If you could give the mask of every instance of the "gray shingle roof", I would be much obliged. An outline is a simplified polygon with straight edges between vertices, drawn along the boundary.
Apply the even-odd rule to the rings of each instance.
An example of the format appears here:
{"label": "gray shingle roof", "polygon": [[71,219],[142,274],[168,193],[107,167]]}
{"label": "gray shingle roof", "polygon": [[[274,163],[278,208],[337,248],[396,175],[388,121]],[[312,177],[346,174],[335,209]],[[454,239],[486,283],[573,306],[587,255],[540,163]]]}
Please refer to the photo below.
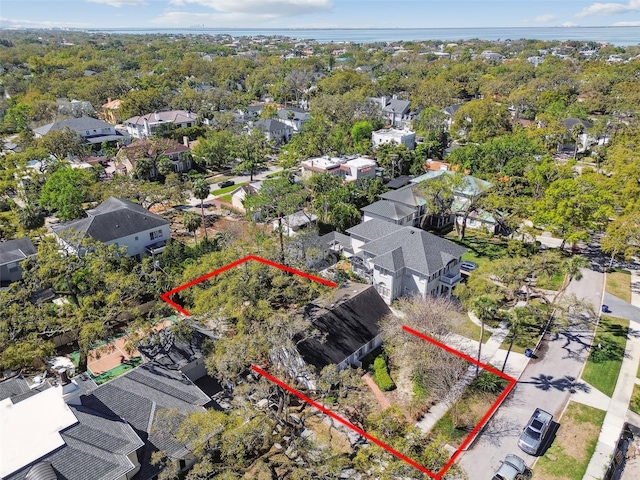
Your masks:
{"label": "gray shingle roof", "polygon": [[170,223],[169,221],[126,199],[111,197],[94,209],[87,212],[88,217],[52,226],[52,230],[59,236],[78,234],[83,237],[88,235],[96,240],[103,242],[111,241],[148,230],[154,228],[159,228]]}
{"label": "gray shingle roof", "polygon": [[380,195],[380,199],[388,200],[394,202],[414,207],[425,205],[426,203],[424,198],[416,192],[415,186],[411,184],[396,190],[387,191]]}
{"label": "gray shingle roof", "polygon": [[284,130],[290,128],[290,127],[279,121],[274,119],[263,119],[255,122],[255,127],[263,131],[272,132],[276,132]]}
{"label": "gray shingle roof", "polygon": [[[336,292],[334,298],[325,303],[315,302],[306,306],[303,313],[321,333],[326,333],[326,340],[323,344],[317,339],[307,339],[298,344],[298,350],[306,363],[314,366],[319,370],[330,364],[339,364],[379,334],[378,324],[383,317],[390,313],[389,308],[372,285],[351,284]],[[330,302],[334,302],[334,306],[326,305]]]}
{"label": "gray shingle roof", "polygon": [[20,375],[10,379],[0,382],[0,401],[29,391],[29,386],[26,380]]}
{"label": "gray shingle roof", "polygon": [[395,99],[391,99],[383,109],[384,111],[394,113],[398,113],[403,114],[409,111],[410,107],[410,101],[404,100]]}
{"label": "gray shingle roof", "polygon": [[182,110],[173,110],[169,111],[164,111],[151,113],[140,116],[135,116],[125,120],[124,124],[144,125],[145,120],[149,123],[188,123],[196,121],[195,114]]}
{"label": "gray shingle roof", "polygon": [[202,348],[205,340],[209,337],[200,331],[196,330],[192,330],[192,334],[187,338],[178,337],[173,333],[171,328],[165,328],[147,339],[140,342],[137,348],[140,353],[148,360],[153,361],[169,369],[176,370],[203,356]]}
{"label": "gray shingle roof", "polygon": [[0,242],[0,265],[21,261],[28,257],[37,254],[36,249],[29,237],[24,237],[18,239]]}
{"label": "gray shingle roof", "polygon": [[415,209],[385,200],[380,200],[360,209],[365,213],[369,213],[384,217],[393,220],[400,220],[414,213]]}
{"label": "gray shingle roof", "polygon": [[88,130],[90,131],[95,130],[101,131],[101,129],[106,128],[113,129],[113,125],[101,120],[86,116],[84,116],[77,118],[70,118],[56,122],[50,123],[41,127],[34,129],[34,133],[41,135],[45,135],[53,131],[63,130],[66,127],[77,132],[82,133]]}
{"label": "gray shingle roof", "polygon": [[455,104],[444,108],[443,111],[445,113],[449,115],[449,116],[453,116],[462,105],[463,104]]}
{"label": "gray shingle roof", "polygon": [[362,238],[365,241],[370,241],[390,234],[404,228],[400,226],[383,220],[373,219],[359,224],[347,230],[350,235]]}
{"label": "gray shingle roof", "polygon": [[[404,227],[397,231],[383,236],[375,237],[378,238],[363,245],[362,250],[374,256],[372,263],[388,270],[397,271],[397,266],[401,265],[425,276],[433,274],[446,266],[449,262],[460,258],[466,249],[443,238],[413,227]],[[397,251],[400,247],[403,259],[400,259]]]}

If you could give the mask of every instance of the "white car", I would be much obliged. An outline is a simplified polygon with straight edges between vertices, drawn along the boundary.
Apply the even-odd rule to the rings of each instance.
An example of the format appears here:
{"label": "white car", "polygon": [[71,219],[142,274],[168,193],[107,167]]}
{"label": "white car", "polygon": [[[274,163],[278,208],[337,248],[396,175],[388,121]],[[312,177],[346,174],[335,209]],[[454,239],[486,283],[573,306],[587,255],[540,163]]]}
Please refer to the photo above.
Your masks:
{"label": "white car", "polygon": [[527,471],[527,467],[523,459],[513,454],[508,454],[500,467],[491,480],[521,480],[525,478],[525,474]]}

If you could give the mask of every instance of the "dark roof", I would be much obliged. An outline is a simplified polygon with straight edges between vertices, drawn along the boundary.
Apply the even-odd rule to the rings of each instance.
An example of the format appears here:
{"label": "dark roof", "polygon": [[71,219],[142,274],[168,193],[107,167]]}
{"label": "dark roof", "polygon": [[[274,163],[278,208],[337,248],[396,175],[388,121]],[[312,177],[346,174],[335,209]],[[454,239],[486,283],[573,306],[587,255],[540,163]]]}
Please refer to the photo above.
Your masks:
{"label": "dark roof", "polygon": [[445,113],[451,116],[453,116],[462,105],[460,104],[455,104],[444,108],[443,111]]}
{"label": "dark roof", "polygon": [[406,175],[402,175],[386,183],[386,186],[390,189],[397,189],[402,187],[410,183],[412,178]]}
{"label": "dark roof", "polygon": [[394,202],[414,207],[425,205],[426,203],[424,198],[416,192],[414,185],[408,185],[398,189],[385,192],[380,195],[380,199],[388,200]]}
{"label": "dark roof", "polygon": [[75,233],[81,236],[88,235],[96,240],[103,242],[111,241],[154,228],[158,228],[170,224],[164,218],[151,212],[139,205],[122,198],[111,197],[94,209],[86,212],[89,217],[51,226],[54,233],[59,236],[67,235]]}
{"label": "dark roof", "polygon": [[306,120],[310,115],[308,112],[300,108],[294,107],[290,107],[288,108],[284,108],[277,110],[277,117],[283,120],[288,120],[291,113],[293,115],[292,120]]}
{"label": "dark roof", "polygon": [[410,101],[404,100],[395,99],[391,99],[383,109],[383,110],[387,112],[404,114],[410,110]]}
{"label": "dark roof", "polygon": [[274,119],[263,119],[255,122],[255,127],[263,131],[272,132],[284,130],[291,127],[279,121]]}
{"label": "dark roof", "polygon": [[157,363],[169,369],[177,370],[197,359],[203,356],[202,347],[205,340],[210,337],[198,330],[190,330],[193,332],[187,337],[176,336],[171,327],[167,327],[144,340],[137,347],[138,351],[149,361],[153,360]]}
{"label": "dark roof", "polygon": [[62,130],[66,127],[79,133],[83,133],[88,130],[100,130],[104,128],[113,129],[113,125],[101,120],[86,116],[83,116],[78,118],[70,118],[56,122],[50,123],[41,127],[34,129],[34,133],[42,135],[45,135],[53,131]]}
{"label": "dark roof", "polygon": [[415,209],[386,200],[380,200],[360,209],[364,212],[373,214],[387,218],[391,220],[400,220],[415,213]]}
{"label": "dark roof", "polygon": [[572,131],[574,126],[578,124],[580,124],[585,128],[583,129],[587,130],[593,127],[593,123],[577,118],[568,118],[564,120],[563,119],[563,123],[568,130]]}
{"label": "dark roof", "polygon": [[366,242],[388,235],[403,228],[404,227],[379,219],[373,219],[359,224],[347,230],[350,235],[362,238]]}
{"label": "dark roof", "polygon": [[150,362],[142,365],[100,386],[89,395],[82,397],[83,405],[101,411],[111,412],[125,419],[145,442],[144,450],[140,456],[141,470],[138,478],[146,480],[156,475],[162,469],[161,465],[150,465],[151,453],[160,450],[164,451],[174,458],[181,458],[189,453],[185,446],[176,442],[171,435],[153,428],[154,423],[158,418],[162,411],[173,410],[181,414],[203,411],[202,406],[211,400],[181,372],[168,369],[154,362]]}
{"label": "dark roof", "polygon": [[[466,249],[452,242],[414,227],[404,227],[392,233],[384,235],[384,230],[380,229],[380,234],[372,237],[376,239],[362,245],[361,249],[374,256],[372,263],[390,271],[397,271],[404,267],[426,276],[430,275],[442,269],[451,261],[460,259]],[[373,220],[365,223],[371,223]]]}
{"label": "dark roof", "polygon": [[1,382],[0,383],[0,401],[9,398],[13,397],[16,395],[22,394],[30,390],[29,386],[26,380],[20,375],[19,375]]}
{"label": "dark roof", "polygon": [[18,239],[0,242],[0,265],[3,265],[24,260],[25,259],[30,256],[36,255],[36,249],[30,238],[26,237]]}
{"label": "dark roof", "polygon": [[336,291],[333,298],[324,302],[315,302],[306,306],[303,313],[321,333],[326,334],[326,339],[323,343],[317,339],[307,339],[298,344],[298,350],[306,363],[314,366],[319,370],[330,364],[339,364],[363,346],[375,338],[380,333],[378,325],[381,319],[390,313],[390,309],[372,285],[354,284],[352,283]]}

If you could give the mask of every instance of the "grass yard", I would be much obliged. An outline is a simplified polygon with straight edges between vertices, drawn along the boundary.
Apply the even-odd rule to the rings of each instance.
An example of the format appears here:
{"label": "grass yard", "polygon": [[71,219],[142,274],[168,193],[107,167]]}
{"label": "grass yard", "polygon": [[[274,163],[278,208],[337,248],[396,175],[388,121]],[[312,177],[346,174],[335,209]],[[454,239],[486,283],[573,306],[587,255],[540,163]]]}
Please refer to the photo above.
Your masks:
{"label": "grass yard", "polygon": [[[454,334],[455,333],[471,339],[477,341],[480,337],[481,327],[477,325],[469,319],[467,315],[466,315],[461,315],[460,322],[455,324],[452,330]],[[491,332],[485,328],[482,342],[486,343],[491,336]]]}
{"label": "grass yard", "polygon": [[211,194],[215,196],[223,195],[231,192],[241,186],[245,186],[250,182],[242,182],[231,186],[211,191]]}
{"label": "grass yard", "polygon": [[640,415],[640,385],[636,384],[634,387],[630,404],[629,409],[635,413]]}
{"label": "grass yard", "polygon": [[614,271],[606,274],[606,292],[611,294],[627,302],[631,303],[631,276],[629,271]]}
{"label": "grass yard", "polygon": [[629,324],[628,320],[603,315],[598,326],[590,355],[586,364],[582,379],[610,397],[613,393],[624,355]]}
{"label": "grass yard", "polygon": [[553,443],[544,456],[540,458],[534,469],[534,478],[551,480],[555,479],[570,480],[581,480],[585,473],[589,462],[595,450],[597,441],[606,412],[579,403],[571,402],[559,422],[560,426]]}
{"label": "grass yard", "polygon": [[562,274],[558,274],[551,276],[542,276],[538,278],[536,283],[536,287],[541,289],[557,291],[563,286],[565,276]]}
{"label": "grass yard", "polygon": [[[532,321],[530,322],[523,322],[518,332],[512,348],[512,352],[524,354],[525,350],[529,348],[533,349],[536,345],[542,333],[543,325]],[[509,347],[511,340],[511,332],[502,343],[500,348],[507,350]]]}
{"label": "grass yard", "polygon": [[467,230],[464,240],[460,241],[455,230],[447,234],[445,238],[468,249],[468,251],[463,255],[462,259],[466,261],[472,261],[481,265],[495,259],[503,257],[507,255],[507,242],[479,232],[475,232]]}
{"label": "grass yard", "polygon": [[218,199],[224,202],[231,203],[232,199],[231,197],[232,197],[230,193],[226,194],[225,194],[218,197]]}

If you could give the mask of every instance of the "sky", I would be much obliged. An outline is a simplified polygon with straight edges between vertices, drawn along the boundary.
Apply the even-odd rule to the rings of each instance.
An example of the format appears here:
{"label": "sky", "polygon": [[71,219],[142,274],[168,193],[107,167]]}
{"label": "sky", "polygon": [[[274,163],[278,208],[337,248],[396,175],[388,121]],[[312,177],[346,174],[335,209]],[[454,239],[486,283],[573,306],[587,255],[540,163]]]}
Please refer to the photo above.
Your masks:
{"label": "sky", "polygon": [[598,2],[578,0],[503,0],[495,1],[473,0],[218,0],[2,0],[0,4],[0,28],[48,28],[52,27],[87,28],[186,28],[196,26],[208,28],[438,28],[596,26],[640,26],[640,0],[622,0],[611,2]]}

